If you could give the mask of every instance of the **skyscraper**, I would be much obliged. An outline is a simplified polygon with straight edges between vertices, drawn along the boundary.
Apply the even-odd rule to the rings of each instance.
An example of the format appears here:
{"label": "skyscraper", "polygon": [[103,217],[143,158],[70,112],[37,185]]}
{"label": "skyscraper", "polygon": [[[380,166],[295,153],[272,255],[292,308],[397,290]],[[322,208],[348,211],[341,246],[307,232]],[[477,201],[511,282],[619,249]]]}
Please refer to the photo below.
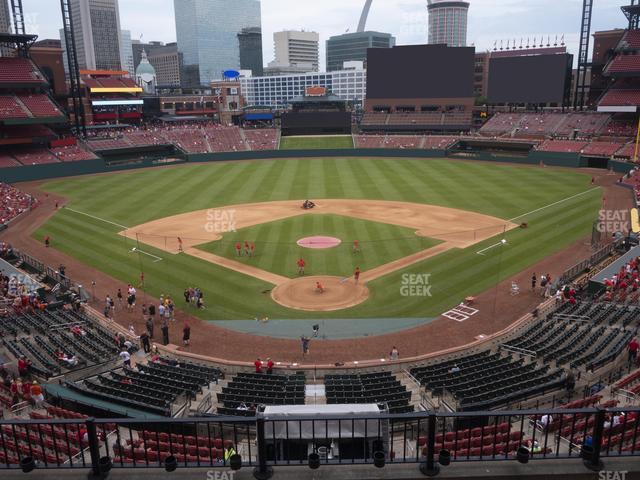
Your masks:
{"label": "skyscraper", "polygon": [[[0,0],[0,33],[10,33],[11,29],[11,17],[9,7],[8,0]],[[8,47],[0,47],[0,56],[5,56],[10,55],[11,51]]]}
{"label": "skyscraper", "polygon": [[135,68],[131,36],[131,32],[128,30],[121,30],[121,61],[122,69],[129,72],[129,76],[133,77],[135,72]]}
{"label": "skyscraper", "polygon": [[327,71],[334,71],[343,69],[344,62],[353,61],[359,61],[366,62],[368,48],[390,48],[395,46],[395,37],[387,33],[383,33],[370,31],[349,33],[330,37],[327,41],[326,46],[326,67]]}
{"label": "skyscraper", "polygon": [[257,27],[250,28],[244,28],[238,35],[239,50],[240,64],[240,68],[244,70],[251,70],[253,76],[263,76],[263,61],[262,38],[261,28]]}
{"label": "skyscraper", "polygon": [[223,70],[240,69],[240,57],[238,35],[244,28],[261,27],[261,12],[259,0],[174,0],[174,5],[178,50],[183,60],[182,82],[184,87],[195,87],[208,84],[215,79],[221,79]]}
{"label": "skyscraper", "polygon": [[[78,62],[80,69],[89,69],[122,70],[121,44],[122,41],[120,27],[118,0],[70,0]],[[64,35],[60,34],[65,49]]]}
{"label": "skyscraper", "polygon": [[295,31],[282,31],[274,33],[274,38],[275,60],[268,65],[271,67],[286,67],[303,68],[307,71],[318,71],[319,67],[319,35],[317,32]]}
{"label": "skyscraper", "polygon": [[452,47],[462,47],[466,46],[467,40],[467,22],[469,3],[465,1],[451,0],[428,0],[428,44],[445,44]]}

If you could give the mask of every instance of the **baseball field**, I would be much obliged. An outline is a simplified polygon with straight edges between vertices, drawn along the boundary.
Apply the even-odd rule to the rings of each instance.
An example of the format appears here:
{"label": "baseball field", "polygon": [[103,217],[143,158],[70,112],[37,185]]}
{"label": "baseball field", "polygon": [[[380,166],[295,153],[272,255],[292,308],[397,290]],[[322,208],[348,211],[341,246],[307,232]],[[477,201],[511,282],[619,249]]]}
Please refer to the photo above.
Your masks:
{"label": "baseball field", "polygon": [[[123,282],[137,284],[143,270],[145,290],[154,296],[172,295],[180,308],[184,288],[197,287],[203,289],[206,309],[185,308],[205,320],[250,319],[267,316],[274,319],[325,318],[379,318],[435,316],[457,304],[466,296],[477,294],[575,242],[589,236],[601,202],[601,190],[590,185],[590,176],[569,170],[430,159],[319,158],[201,164],[59,180],[43,184],[43,190],[66,197],[65,205],[33,234],[39,241],[48,235],[52,246]],[[301,238],[327,236],[340,241],[329,248],[307,248],[298,244]],[[326,295],[314,291],[316,277],[330,285]],[[308,211],[299,208],[305,199],[312,199],[318,206]],[[297,260],[305,259],[305,276],[299,281]],[[360,283],[354,286],[353,270],[358,266],[362,272]],[[322,308],[337,292],[336,308]],[[417,285],[406,288],[407,279],[418,279]],[[418,288],[427,278],[429,290]],[[246,254],[244,241],[254,248]],[[234,247],[241,243],[241,257]]]}

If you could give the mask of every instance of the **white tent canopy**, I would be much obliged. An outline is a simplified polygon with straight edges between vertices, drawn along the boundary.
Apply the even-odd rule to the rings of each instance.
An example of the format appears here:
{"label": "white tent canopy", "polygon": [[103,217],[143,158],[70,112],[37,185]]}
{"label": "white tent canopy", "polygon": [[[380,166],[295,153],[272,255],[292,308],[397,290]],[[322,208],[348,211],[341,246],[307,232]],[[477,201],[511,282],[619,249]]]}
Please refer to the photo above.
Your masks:
{"label": "white tent canopy", "polygon": [[[266,406],[264,412],[259,415],[265,419],[265,439],[312,439],[327,438],[331,439],[366,438],[378,437],[384,435],[386,424],[377,418],[381,413],[379,407],[375,404],[331,404],[327,405],[304,405]],[[300,420],[296,418],[304,418],[307,420]]]}

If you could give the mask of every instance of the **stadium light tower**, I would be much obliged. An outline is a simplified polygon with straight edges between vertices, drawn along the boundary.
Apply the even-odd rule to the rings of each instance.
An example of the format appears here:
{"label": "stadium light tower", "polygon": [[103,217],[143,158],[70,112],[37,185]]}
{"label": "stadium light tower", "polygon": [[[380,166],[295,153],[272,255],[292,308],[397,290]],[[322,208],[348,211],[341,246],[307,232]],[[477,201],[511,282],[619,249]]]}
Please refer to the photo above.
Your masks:
{"label": "stadium light tower", "polygon": [[583,0],[582,16],[580,34],[580,41],[578,61],[578,68],[576,74],[576,85],[574,97],[574,110],[584,109],[585,100],[585,96],[587,88],[587,73],[590,63],[588,59],[589,53],[589,44],[592,18],[593,0]]}
{"label": "stadium light tower", "polygon": [[366,24],[369,12],[372,4],[372,0],[366,0],[365,3],[359,22],[357,30],[360,33],[365,31]]}

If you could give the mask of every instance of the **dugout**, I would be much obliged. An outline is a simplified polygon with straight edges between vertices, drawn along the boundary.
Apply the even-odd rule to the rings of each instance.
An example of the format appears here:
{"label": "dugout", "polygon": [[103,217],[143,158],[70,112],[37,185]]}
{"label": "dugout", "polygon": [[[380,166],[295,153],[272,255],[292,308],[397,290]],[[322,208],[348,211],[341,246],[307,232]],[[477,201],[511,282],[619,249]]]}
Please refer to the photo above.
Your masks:
{"label": "dugout", "polygon": [[[389,451],[389,421],[381,415],[385,412],[376,404],[332,404],[328,405],[302,405],[266,406],[262,412],[258,412],[258,418],[265,419],[265,436],[267,443],[267,457],[269,461],[306,461],[309,455],[315,451],[321,455],[321,461],[342,460],[353,460],[359,462],[372,459],[374,451],[382,451],[387,455]],[[296,420],[289,420],[292,416]]]}
{"label": "dugout", "polygon": [[186,161],[186,153],[173,144],[167,144],[165,145],[154,145],[101,150],[98,152],[107,166],[135,163],[148,160],[161,163],[172,163],[178,161]]}
{"label": "dugout", "polygon": [[486,139],[464,139],[456,142],[449,148],[450,156],[467,156],[471,154],[489,153],[494,155],[516,157],[527,157],[534,148],[535,143],[526,141],[513,141]]}

